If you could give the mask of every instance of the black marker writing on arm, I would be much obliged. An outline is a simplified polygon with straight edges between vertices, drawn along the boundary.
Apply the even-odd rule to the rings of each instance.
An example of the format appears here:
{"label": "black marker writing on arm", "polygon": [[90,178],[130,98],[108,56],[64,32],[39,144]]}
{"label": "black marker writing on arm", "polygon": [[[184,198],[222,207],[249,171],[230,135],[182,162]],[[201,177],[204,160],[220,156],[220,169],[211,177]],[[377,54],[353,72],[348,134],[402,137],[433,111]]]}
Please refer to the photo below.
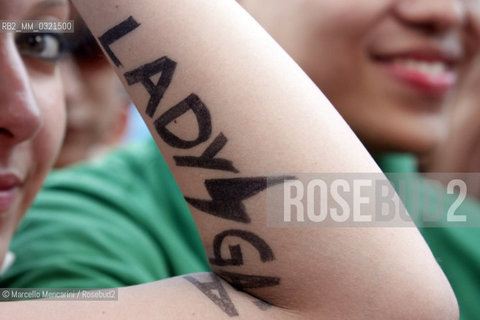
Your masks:
{"label": "black marker writing on arm", "polygon": [[[166,57],[162,57],[151,63],[146,64],[136,69],[126,73],[124,75],[128,85],[133,85],[139,82],[141,82],[150,95],[150,99],[146,109],[146,113],[149,117],[153,117],[158,106],[164,94],[171,82],[176,66],[176,62]],[[155,85],[150,78],[157,74],[161,72],[161,76]]]}
{"label": "black marker writing on arm", "polygon": [[115,42],[137,28],[139,25],[131,16],[123,21],[115,27],[111,29],[98,38],[105,51],[112,61],[116,67],[121,67],[122,64],[115,54],[112,51],[110,46]]}
{"label": "black marker writing on arm", "polygon": [[[154,121],[156,131],[161,139],[171,147],[179,149],[191,149],[209,140],[212,132],[212,126],[210,113],[207,107],[196,94],[190,94],[187,98],[163,113]],[[279,177],[272,179],[265,177],[240,178],[209,180],[204,183],[213,200],[202,200],[186,197],[187,202],[196,208],[204,212],[220,218],[249,223],[250,219],[242,201],[254,196],[271,186],[282,183],[287,179],[295,179],[291,177]],[[172,80],[177,63],[169,58],[163,57],[124,74],[127,84],[131,86],[141,82],[150,96],[146,111],[147,116],[153,117],[162,99]],[[228,230],[218,234],[215,238],[213,246],[215,258],[209,261],[215,266],[241,266],[245,263],[240,246],[230,247],[232,257],[228,261],[221,258],[220,247],[226,236],[238,237],[250,243],[259,251],[261,261],[265,263],[274,259],[273,251],[267,243],[259,236],[244,230]],[[212,170],[220,170],[239,173],[233,166],[233,162],[225,159],[214,159],[215,155],[227,144],[227,138],[221,133],[210,145],[200,157],[174,157],[177,165],[202,168]],[[275,286],[280,283],[280,277],[274,277],[216,270],[218,274],[240,290]],[[184,278],[194,285],[230,316],[234,316],[238,314],[218,279],[212,276],[212,282],[203,283],[190,276]],[[177,136],[167,129],[168,125],[189,111],[194,111],[199,131],[196,139],[187,141]],[[113,39],[118,40],[127,33],[124,25],[131,26],[134,19],[130,17],[125,21],[121,22],[104,33],[99,39]],[[118,67],[122,66],[114,53],[108,47],[110,56]],[[151,77],[159,73],[161,75],[156,85],[151,81]],[[212,288],[218,290],[220,297],[211,293]],[[106,51],[104,42],[100,42]],[[130,32],[137,28],[130,28]],[[268,310],[266,307],[259,310]]]}
{"label": "black marker writing on arm", "polygon": [[187,202],[203,212],[225,219],[245,223],[249,223],[251,220],[242,202],[247,199],[265,190],[270,186],[282,183],[286,180],[295,178],[286,176],[273,178],[261,177],[238,178],[224,179],[215,179],[205,181],[206,189],[213,200],[203,200],[186,197]]}
{"label": "black marker writing on arm", "polygon": [[[190,282],[194,285],[220,308],[230,317],[238,316],[238,312],[235,307],[235,306],[221,282],[221,280],[214,275],[209,275],[211,281],[206,282],[202,280],[202,282],[194,276],[186,276],[183,278]],[[219,294],[215,293],[215,291]]]}
{"label": "black marker writing on arm", "polygon": [[234,168],[232,161],[226,159],[220,158],[214,158],[224,147],[227,143],[227,138],[221,132],[215,139],[199,157],[193,156],[174,156],[175,163],[177,166],[194,167],[201,168],[239,173],[238,169]]}
{"label": "black marker writing on arm", "polygon": [[240,245],[229,246],[230,255],[231,255],[230,259],[223,259],[221,252],[221,246],[226,237],[235,237],[240,238],[249,243],[259,251],[261,262],[265,262],[274,260],[274,253],[265,241],[253,233],[241,230],[228,230],[216,235],[213,245],[214,249],[214,258],[209,259],[210,263],[217,266],[236,265],[243,265],[243,260],[242,251]]}
{"label": "black marker writing on arm", "polygon": [[[185,196],[203,209],[190,205],[209,257],[216,259],[212,249],[215,238],[227,230],[238,230],[256,235],[268,245],[276,259],[263,261],[256,247],[237,237],[224,237],[220,257],[237,265],[214,266],[216,273],[237,287],[273,305],[268,314],[281,310],[293,310],[305,318],[353,318],[364,319],[413,318],[428,319],[427,315],[442,307],[434,301],[442,301],[444,283],[418,233],[404,230],[365,230],[289,229],[277,230],[266,227],[261,203],[268,188],[281,187],[281,183],[274,186],[257,181],[275,171],[280,179],[292,172],[378,172],[378,168],[338,114],[306,76],[233,0],[172,0],[158,1],[142,0],[134,4],[125,0],[108,0],[100,5],[89,1],[73,0],[83,6],[78,10],[95,15],[88,20],[95,34],[102,35],[131,16],[141,25],[111,45],[112,51],[122,64],[115,69],[120,76],[165,57],[177,63],[170,83],[160,99],[151,97],[162,71],[151,77],[151,83],[139,81],[127,88],[142,113]],[[178,105],[193,94],[203,103],[194,110]],[[240,307],[239,295],[228,292],[240,317],[249,311]],[[175,112],[164,118],[160,127],[165,139],[157,131],[154,121],[176,106]],[[227,160],[235,170],[222,170],[209,159]],[[174,121],[189,118],[191,126],[177,125]],[[428,298],[422,288],[416,285],[419,281],[429,285]],[[182,279],[197,294],[201,292],[192,282]],[[113,6],[119,4],[112,15],[101,6]],[[237,184],[242,195],[235,193],[229,184]],[[207,110],[211,131],[205,130],[208,116],[200,110]],[[226,196],[221,194],[221,183],[226,185]],[[185,300],[185,309],[196,307]],[[372,297],[382,297],[380,306]],[[152,117],[145,111],[155,109]],[[94,19],[103,14],[107,19]],[[224,138],[216,141],[221,133]]]}

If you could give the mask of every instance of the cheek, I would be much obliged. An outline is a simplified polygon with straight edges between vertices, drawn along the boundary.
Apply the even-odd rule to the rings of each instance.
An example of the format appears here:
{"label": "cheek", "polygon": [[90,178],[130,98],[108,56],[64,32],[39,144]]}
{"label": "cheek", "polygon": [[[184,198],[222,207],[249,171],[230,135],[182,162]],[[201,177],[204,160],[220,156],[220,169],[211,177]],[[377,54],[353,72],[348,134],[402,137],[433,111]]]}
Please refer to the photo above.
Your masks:
{"label": "cheek", "polygon": [[116,120],[116,116],[122,102],[120,96],[119,81],[114,73],[109,69],[107,69],[102,72],[97,71],[95,75],[91,75],[88,79],[91,84],[87,90],[89,97],[89,105],[88,107],[90,122],[97,127],[91,129],[97,129],[103,132],[105,130],[110,126],[112,122]]}
{"label": "cheek", "polygon": [[293,45],[289,46],[287,50],[312,79],[335,104],[335,100],[356,87],[362,78],[366,61],[366,48],[368,39],[378,27],[378,23],[387,11],[385,1],[368,3],[362,0],[356,1],[340,1],[316,1],[316,6],[307,8],[310,12],[302,15],[303,19],[298,21],[296,34],[289,34]]}
{"label": "cheek", "polygon": [[37,168],[40,175],[44,175],[49,171],[57,156],[63,140],[66,119],[65,112],[65,108],[62,84],[58,76],[52,79],[45,79],[36,82],[33,86],[34,94],[42,114],[43,125],[41,130],[36,137],[34,141],[34,150]]}
{"label": "cheek", "polygon": [[[59,78],[51,75],[43,77],[36,75],[30,75],[31,82],[30,83],[34,97],[40,112],[42,124],[41,128],[33,140],[25,143],[23,151],[19,153],[18,164],[22,164],[27,167],[28,183],[26,183],[21,206],[18,211],[20,213],[25,213],[37,193],[41,187],[46,176],[52,167],[61,145],[63,138],[65,122],[65,111],[62,85]],[[15,224],[17,225],[22,215],[17,215]]]}

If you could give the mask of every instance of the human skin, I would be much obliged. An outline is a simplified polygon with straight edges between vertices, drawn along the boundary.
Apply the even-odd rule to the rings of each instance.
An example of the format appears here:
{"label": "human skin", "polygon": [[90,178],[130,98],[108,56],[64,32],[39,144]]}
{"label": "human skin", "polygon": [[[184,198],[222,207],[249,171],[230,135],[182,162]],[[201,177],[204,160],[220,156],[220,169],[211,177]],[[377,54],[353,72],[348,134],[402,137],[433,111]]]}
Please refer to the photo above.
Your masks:
{"label": "human skin", "polygon": [[[51,313],[58,317],[99,318],[160,317],[168,319],[237,317],[243,318],[302,319],[456,319],[458,315],[455,299],[449,285],[417,230],[413,228],[396,229],[370,228],[331,229],[323,228],[269,228],[265,226],[264,188],[240,202],[247,212],[240,211],[233,200],[241,194],[238,190],[250,190],[262,185],[261,178],[273,172],[287,174],[294,172],[381,172],[366,151],[333,107],[302,71],[258,25],[233,1],[166,0],[162,1],[110,1],[75,1],[76,6],[95,35],[100,38],[127,89],[141,112],[188,202],[201,236],[214,270],[241,290],[237,292],[227,284],[204,274],[171,279],[147,285],[120,290],[118,302],[73,303],[41,301],[3,304],[2,314],[27,316]],[[231,241],[231,245],[240,243],[231,253],[231,261],[224,261],[214,251],[214,239],[225,233],[242,237],[246,242]],[[207,167],[187,161],[178,166],[178,159],[186,156],[197,157],[222,137],[224,142],[213,157],[222,160]],[[161,83],[166,84],[169,74],[173,76],[164,90],[148,80],[161,72]],[[186,106],[196,111],[174,120],[170,117]],[[205,189],[219,186],[226,198],[219,199]],[[269,304],[270,308],[259,307],[254,296]],[[208,201],[212,196],[219,202],[215,205]],[[269,278],[259,281],[253,275]]]}
{"label": "human skin", "polygon": [[67,116],[67,122],[65,138],[59,155],[56,162],[55,167],[59,168],[74,164],[79,161],[89,160],[102,154],[120,142],[126,128],[129,99],[123,91],[121,84],[113,70],[106,60],[99,58],[103,61],[88,64],[88,61],[80,64],[70,56],[61,60],[60,69],[64,85]]}
{"label": "human skin", "polygon": [[[0,79],[0,243],[0,265],[3,260],[10,240],[19,222],[40,188],[46,175],[52,166],[60,146],[64,129],[64,108],[62,86],[57,65],[57,61],[62,52],[59,39],[52,35],[43,33],[33,34],[0,33],[0,68],[2,72]],[[68,17],[69,8],[65,1],[19,1],[0,1],[0,20],[26,20],[41,19],[58,20]]]}
{"label": "human skin", "polygon": [[351,1],[347,0],[329,1],[310,0],[290,1],[262,0],[238,0],[294,59],[325,94],[372,153],[391,151],[423,154],[435,147],[447,134],[447,111],[449,100],[455,92],[457,85],[470,65],[478,43],[478,1],[441,0],[437,1],[415,0],[367,0]]}
{"label": "human skin", "polygon": [[480,181],[478,173],[480,170],[480,126],[478,122],[480,115],[479,91],[478,86],[480,82],[480,56],[477,56],[474,67],[469,70],[468,75],[461,86],[459,91],[452,103],[452,107],[449,116],[449,132],[446,138],[439,143],[431,152],[420,159],[420,170],[428,176],[431,176],[447,185],[452,179],[461,178],[467,183],[468,194],[480,200]]}
{"label": "human skin", "polygon": [[121,142],[127,127],[128,110],[130,101],[113,69],[104,56],[94,37],[90,33],[78,14],[73,9],[71,16],[75,22],[75,33],[67,35],[70,47],[69,54],[63,58],[60,64],[60,70],[64,87],[67,117],[65,138],[59,155],[55,164],[56,168],[64,167],[80,161],[85,161],[100,156]]}
{"label": "human skin", "polygon": [[[449,132],[445,139],[428,154],[421,159],[421,170],[425,172],[443,172],[447,173],[462,172],[480,172],[480,163],[478,160],[480,156],[480,127],[477,121],[480,114],[480,110],[478,100],[479,93],[478,88],[480,81],[480,55],[477,53],[470,69],[468,70],[467,75],[462,81],[460,88],[452,102],[452,106],[449,116]],[[469,10],[477,17],[473,26],[476,31],[480,30],[480,1],[469,1]],[[474,196],[480,199],[480,184],[478,180],[469,185],[469,191]],[[445,176],[444,182],[448,181],[447,176]]]}

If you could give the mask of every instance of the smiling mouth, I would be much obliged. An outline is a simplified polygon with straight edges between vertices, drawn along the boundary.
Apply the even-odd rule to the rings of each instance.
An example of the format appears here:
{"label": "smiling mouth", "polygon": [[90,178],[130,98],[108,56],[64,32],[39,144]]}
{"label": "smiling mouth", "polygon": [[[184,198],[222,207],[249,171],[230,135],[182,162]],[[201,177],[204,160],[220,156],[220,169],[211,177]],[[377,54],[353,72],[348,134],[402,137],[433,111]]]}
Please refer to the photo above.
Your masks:
{"label": "smiling mouth", "polygon": [[393,63],[396,67],[400,68],[404,68],[404,69],[412,72],[416,72],[432,78],[440,77],[447,73],[451,71],[451,67],[447,63],[440,61],[425,61],[405,58],[394,59]]}
{"label": "smiling mouth", "polygon": [[406,85],[420,93],[425,95],[437,97],[443,97],[451,91],[455,86],[457,82],[457,78],[456,63],[452,60],[436,55],[416,54],[407,54],[394,57],[384,57],[374,56],[373,61],[384,69],[384,71],[396,80]]}

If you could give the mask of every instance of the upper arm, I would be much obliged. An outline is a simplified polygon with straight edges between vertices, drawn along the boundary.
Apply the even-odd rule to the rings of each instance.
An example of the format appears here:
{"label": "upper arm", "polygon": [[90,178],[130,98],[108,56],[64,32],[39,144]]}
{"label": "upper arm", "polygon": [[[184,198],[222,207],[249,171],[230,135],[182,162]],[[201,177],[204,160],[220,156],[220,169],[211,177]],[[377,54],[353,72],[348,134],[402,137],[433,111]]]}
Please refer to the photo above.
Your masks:
{"label": "upper arm", "polygon": [[308,228],[269,228],[265,226],[265,190],[269,188],[266,177],[273,175],[280,181],[292,173],[325,172],[379,172],[378,168],[348,126],[321,92],[275,42],[233,1],[213,1],[176,0],[131,2],[126,0],[91,2],[77,0],[77,4],[87,23],[99,39],[144,118],[189,204],[214,271],[236,286],[277,306],[309,315],[314,313],[331,317],[378,319],[448,317],[455,313],[454,299],[446,280],[417,230],[413,229],[352,228],[348,229]]}

